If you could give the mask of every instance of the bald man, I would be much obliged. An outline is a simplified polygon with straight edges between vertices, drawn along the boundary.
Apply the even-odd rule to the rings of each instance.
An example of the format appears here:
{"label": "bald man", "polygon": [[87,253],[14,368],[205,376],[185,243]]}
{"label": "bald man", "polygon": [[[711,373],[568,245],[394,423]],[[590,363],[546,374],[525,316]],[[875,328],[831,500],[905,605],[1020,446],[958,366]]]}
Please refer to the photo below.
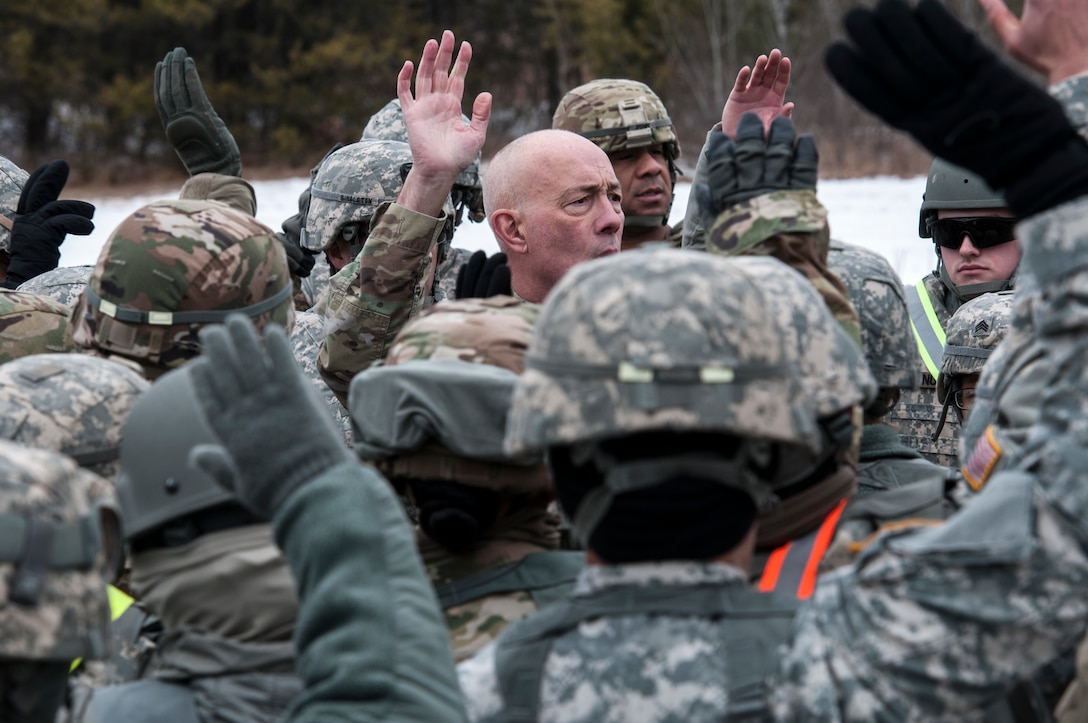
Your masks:
{"label": "bald man", "polygon": [[[482,148],[491,109],[491,94],[482,92],[473,103],[471,122],[465,126],[460,112],[465,78],[472,52],[469,43],[462,43],[454,61],[454,35],[446,30],[440,41],[429,40],[424,48],[412,92],[413,63],[407,61],[398,75],[398,93],[414,162],[396,202],[377,208],[368,238],[360,255],[332,278],[326,313],[326,337],[317,359],[321,376],[344,403],[351,378],[383,357],[397,332],[427,304],[434,282],[437,242],[444,224],[443,204],[460,172]],[[619,251],[623,225],[620,184],[607,155],[591,141],[569,131],[545,130],[524,135],[501,150],[489,164],[484,192],[485,211],[501,250],[507,255],[512,293],[528,301],[539,304],[567,270],[579,262]]]}

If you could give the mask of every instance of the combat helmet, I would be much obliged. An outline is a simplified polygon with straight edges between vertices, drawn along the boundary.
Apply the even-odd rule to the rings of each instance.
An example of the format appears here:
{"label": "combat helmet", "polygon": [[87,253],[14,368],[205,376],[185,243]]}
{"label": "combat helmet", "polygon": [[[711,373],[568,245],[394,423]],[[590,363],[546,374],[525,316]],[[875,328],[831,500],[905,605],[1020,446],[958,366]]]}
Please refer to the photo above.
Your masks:
{"label": "combat helmet", "polygon": [[[832,241],[828,259],[828,267],[844,284],[860,319],[862,347],[871,372],[880,390],[917,389],[920,383],[920,372],[917,367],[918,349],[911,325],[902,284],[897,274],[885,258],[877,253],[861,247]],[[889,401],[889,406],[881,413],[873,416],[883,416],[894,404]],[[898,400],[898,392],[890,394]]]}
{"label": "combat helmet", "polygon": [[0,631],[0,657],[19,660],[68,661],[78,658],[98,659],[105,656],[110,617],[106,586],[112,575],[109,558],[119,560],[119,550],[107,550],[107,541],[120,532],[109,528],[91,496],[93,474],[76,466],[75,462],[53,451],[34,449],[0,439],[0,526],[6,533],[0,556]]}
{"label": "combat helmet", "polygon": [[149,388],[149,383],[135,370],[109,360],[88,355],[67,353],[26,356],[0,365],[0,437],[30,447],[54,450],[72,458],[82,467],[111,482],[118,477],[122,425],[138,396]]}
{"label": "combat helmet", "polygon": [[209,323],[221,323],[229,313],[240,312],[252,318],[259,329],[271,321],[290,329],[293,318],[292,284],[283,247],[271,230],[249,215],[212,200],[163,200],[142,207],[122,221],[107,240],[81,298],[73,309],[73,340],[82,347],[135,360],[151,376],[181,364],[200,354],[199,328]]}
{"label": "combat helmet", "polygon": [[[455,213],[455,225],[460,225],[465,208],[469,210],[469,219],[477,223],[485,220],[481,175],[482,153],[478,152],[472,163],[461,172],[454,183],[451,195]],[[364,129],[361,140],[374,139],[401,141],[407,143],[408,138],[399,99],[394,98],[373,115],[368,121]],[[467,127],[471,122],[467,116],[462,115],[462,120]]]}
{"label": "combat helmet", "polygon": [[69,318],[71,311],[68,307],[50,298],[23,291],[0,289],[0,363],[34,354],[57,353],[81,351],[71,338]]}
{"label": "combat helmet", "polygon": [[124,536],[130,541],[148,539],[154,533],[163,533],[164,528],[170,528],[163,535],[171,545],[185,544],[203,530],[191,522],[194,516],[214,510],[229,510],[230,515],[241,514],[237,499],[206,474],[189,463],[189,450],[201,444],[219,444],[218,438],[207,422],[192,386],[191,375],[175,370],[162,376],[135,402],[122,429],[121,454],[121,473],[116,486],[117,496],[125,521]]}
{"label": "combat helmet", "polygon": [[[940,158],[935,158],[930,168],[919,214],[919,237],[924,238],[933,238],[932,224],[937,220],[938,210],[987,209],[1004,209],[1008,206],[1002,194],[995,191],[979,176]],[[980,294],[1010,289],[1014,287],[1015,278],[958,286],[954,285],[944,268],[940,253],[940,247],[934,244],[938,262],[938,274],[945,286],[963,302]]]}
{"label": "combat helmet", "polygon": [[[368,139],[345,146],[329,154],[317,169],[310,190],[310,202],[300,240],[302,248],[314,253],[326,250],[342,235],[349,243],[352,259],[358,255],[368,235],[371,220],[380,205],[396,200],[412,165],[411,152],[406,142]],[[448,196],[443,209],[447,216],[447,226],[439,239],[441,259],[452,238],[454,209]]]}
{"label": "combat helmet", "polygon": [[965,375],[980,374],[990,356],[1007,334],[1011,326],[1014,291],[1004,291],[984,294],[967,302],[952,315],[946,329],[946,340],[937,382],[937,399],[943,406],[935,435],[939,435],[953,401],[956,379]]}
{"label": "combat helmet", "polygon": [[11,230],[23,188],[29,177],[28,173],[5,157],[0,154],[0,252],[9,252],[11,243]]}
{"label": "combat helmet", "polygon": [[[524,357],[540,307],[508,295],[443,301],[405,326],[390,348],[383,365],[371,367],[353,378],[349,395],[349,407],[354,424],[355,449],[360,458],[375,465],[391,479],[419,479],[447,481],[514,494],[535,494],[548,491],[551,483],[540,452],[510,456],[503,448],[503,436],[515,382],[524,367]],[[374,415],[374,408],[386,409],[389,414]]]}
{"label": "combat helmet", "polygon": [[[876,391],[860,351],[833,318],[809,282],[777,260],[761,257],[726,259],[695,252],[661,249],[635,252],[577,265],[552,291],[541,312],[507,425],[506,450],[510,455],[575,444],[605,473],[605,482],[573,513],[573,528],[586,541],[619,493],[656,485],[661,475],[647,475],[644,468],[596,455],[602,442],[646,432],[707,432],[738,438],[742,443],[732,462],[678,457],[657,461],[657,471],[694,472],[745,491],[765,515],[784,507],[781,497],[807,488],[810,476],[849,447],[853,433],[850,409]],[[760,476],[743,471],[772,457],[772,446],[786,451],[773,455],[777,467]]]}
{"label": "combat helmet", "polygon": [[[575,132],[592,141],[608,154],[628,149],[657,144],[662,144],[669,168],[673,191],[680,171],[676,162],[681,153],[678,135],[665,107],[658,95],[645,84],[634,80],[605,78],[594,80],[572,89],[562,98],[553,115],[552,128]],[[668,214],[667,210],[664,218],[625,216],[625,226],[644,227],[655,227],[667,224]]]}

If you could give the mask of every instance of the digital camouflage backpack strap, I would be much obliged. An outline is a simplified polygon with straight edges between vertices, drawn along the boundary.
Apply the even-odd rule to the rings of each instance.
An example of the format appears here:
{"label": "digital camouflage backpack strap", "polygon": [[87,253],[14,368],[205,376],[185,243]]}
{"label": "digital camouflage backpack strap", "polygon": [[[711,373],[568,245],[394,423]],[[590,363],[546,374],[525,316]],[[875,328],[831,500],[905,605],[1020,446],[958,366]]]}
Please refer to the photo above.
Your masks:
{"label": "digital camouflage backpack strap", "polygon": [[529,555],[516,562],[497,568],[480,572],[436,587],[436,591],[441,607],[445,610],[492,595],[521,591],[529,592],[538,608],[567,597],[572,589],[577,576],[584,566],[584,554],[577,551],[547,551]]}
{"label": "digital camouflage backpack strap", "polygon": [[725,721],[755,721],[764,719],[766,712],[764,681],[777,646],[786,639],[798,602],[787,595],[761,593],[742,585],[708,585],[699,587],[661,588],[614,588],[589,597],[573,597],[513,624],[498,640],[495,655],[495,666],[506,721],[527,723],[538,720],[544,667],[555,640],[585,621],[609,616],[654,615],[681,617],[724,618],[730,621],[720,626],[723,635],[722,646],[731,652],[727,661],[728,708]]}

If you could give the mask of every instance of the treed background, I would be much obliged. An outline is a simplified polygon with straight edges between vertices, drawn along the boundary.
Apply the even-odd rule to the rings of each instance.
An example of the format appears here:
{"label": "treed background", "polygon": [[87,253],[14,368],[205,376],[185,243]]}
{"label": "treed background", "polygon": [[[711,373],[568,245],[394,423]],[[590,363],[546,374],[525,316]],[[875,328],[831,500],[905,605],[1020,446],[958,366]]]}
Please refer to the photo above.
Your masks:
{"label": "treed background", "polygon": [[[931,159],[908,139],[863,112],[831,82],[822,65],[824,47],[841,34],[841,18],[849,8],[870,3],[855,0],[159,0],[1,0],[6,35],[0,46],[0,152],[28,169],[58,156],[72,163],[74,183],[109,186],[185,175],[166,139],[152,98],[154,66],[174,46],[183,46],[195,60],[206,91],[239,143],[247,177],[269,177],[306,171],[335,143],[357,140],[368,117],[395,96],[395,77],[405,59],[417,60],[424,41],[448,27],[475,49],[463,109],[469,113],[476,92],[491,90],[495,99],[485,158],[518,134],[550,126],[551,114],[566,90],[597,77],[623,77],[645,81],[662,97],[681,136],[684,167],[691,169],[707,130],[717,119],[738,69],[776,46],[793,60],[793,79],[788,99],[798,104],[794,117],[801,131],[815,133],[821,150],[822,177],[925,173]],[[952,10],[993,45],[994,39],[975,0],[945,0]],[[1009,1],[1012,11],[1019,13],[1022,0]]]}

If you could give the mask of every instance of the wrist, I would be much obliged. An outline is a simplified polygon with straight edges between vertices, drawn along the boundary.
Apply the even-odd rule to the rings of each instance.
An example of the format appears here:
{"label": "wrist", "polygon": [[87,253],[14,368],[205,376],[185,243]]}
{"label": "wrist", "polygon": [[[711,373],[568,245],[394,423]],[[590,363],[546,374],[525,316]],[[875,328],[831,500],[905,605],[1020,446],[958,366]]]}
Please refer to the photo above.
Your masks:
{"label": "wrist", "polygon": [[458,174],[447,169],[430,170],[414,165],[407,175],[401,191],[397,199],[397,204],[411,210],[437,218],[442,215],[444,203],[451,191]]}

